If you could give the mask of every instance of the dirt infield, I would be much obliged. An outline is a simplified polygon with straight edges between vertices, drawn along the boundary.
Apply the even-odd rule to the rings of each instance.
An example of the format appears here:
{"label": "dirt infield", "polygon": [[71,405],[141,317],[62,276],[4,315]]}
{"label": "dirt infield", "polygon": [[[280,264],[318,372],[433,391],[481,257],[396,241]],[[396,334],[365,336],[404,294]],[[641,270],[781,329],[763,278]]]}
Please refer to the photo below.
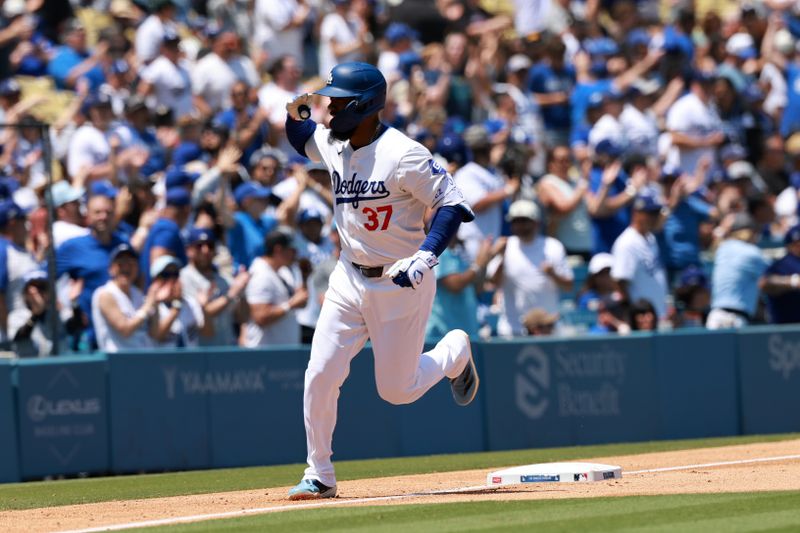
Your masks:
{"label": "dirt infield", "polygon": [[[340,482],[338,499],[324,501],[325,505],[364,505],[434,503],[465,501],[574,498],[692,493],[745,492],[783,490],[800,490],[800,459],[750,463],[625,475],[633,471],[729,461],[740,461],[800,454],[800,440],[785,441],[615,457],[587,458],[597,462],[619,465],[623,467],[623,479],[593,483],[550,483],[515,486],[489,491],[413,496],[417,493],[484,485],[488,469]],[[285,499],[288,487],[280,488],[141,500],[135,500],[0,512],[0,523],[5,532],[36,532],[69,530],[179,517],[241,511],[254,508],[278,511],[290,511],[294,508],[306,508],[303,502],[289,502]],[[498,465],[493,470],[516,465]]]}

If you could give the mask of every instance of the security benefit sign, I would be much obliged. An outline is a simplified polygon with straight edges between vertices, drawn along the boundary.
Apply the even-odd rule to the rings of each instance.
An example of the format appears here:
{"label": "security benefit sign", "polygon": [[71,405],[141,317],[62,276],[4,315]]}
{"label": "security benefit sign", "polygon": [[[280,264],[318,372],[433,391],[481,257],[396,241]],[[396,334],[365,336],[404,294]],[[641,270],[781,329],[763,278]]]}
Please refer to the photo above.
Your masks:
{"label": "security benefit sign", "polygon": [[655,376],[649,336],[640,338],[555,341],[551,340],[486,346],[486,378],[492,382],[486,385],[489,408],[489,439],[491,449],[538,446],[555,446],[653,438],[655,431]]}
{"label": "security benefit sign", "polygon": [[795,328],[756,328],[746,333],[738,333],[739,375],[741,390],[742,430],[744,434],[799,431],[800,427],[800,379],[800,331]]}
{"label": "security benefit sign", "polygon": [[18,365],[18,412],[21,467],[21,474],[24,479],[36,478],[51,475],[103,472],[108,471],[109,465],[105,363],[104,358],[85,357],[48,360],[19,360]]}

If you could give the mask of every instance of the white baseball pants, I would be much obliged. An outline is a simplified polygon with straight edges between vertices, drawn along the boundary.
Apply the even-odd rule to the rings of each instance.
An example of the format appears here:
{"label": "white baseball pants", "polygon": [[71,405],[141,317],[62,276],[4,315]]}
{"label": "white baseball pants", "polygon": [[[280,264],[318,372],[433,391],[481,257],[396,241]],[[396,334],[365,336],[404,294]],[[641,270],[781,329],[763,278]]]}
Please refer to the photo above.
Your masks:
{"label": "white baseball pants", "polygon": [[313,339],[309,364],[305,375],[304,418],[307,439],[308,463],[304,479],[317,479],[327,486],[335,486],[336,482],[332,460],[332,438],[337,418],[337,404],[340,388],[349,374],[351,360],[363,347],[368,338],[372,341],[377,389],[381,398],[393,404],[404,404],[413,402],[444,377],[456,377],[465,367],[467,358],[458,347],[441,342],[431,351],[420,354],[436,288],[435,274],[430,271],[416,290],[397,286],[389,278],[367,278],[345,259],[339,261],[331,276]]}

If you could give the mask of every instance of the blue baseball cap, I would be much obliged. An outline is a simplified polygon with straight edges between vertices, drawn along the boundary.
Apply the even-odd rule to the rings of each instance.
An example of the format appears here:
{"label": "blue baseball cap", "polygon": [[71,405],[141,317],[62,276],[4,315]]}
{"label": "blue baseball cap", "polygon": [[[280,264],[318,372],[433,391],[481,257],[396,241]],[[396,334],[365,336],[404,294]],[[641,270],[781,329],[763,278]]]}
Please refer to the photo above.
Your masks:
{"label": "blue baseball cap", "polygon": [[616,158],[622,155],[623,151],[621,147],[612,141],[608,139],[602,139],[596,146],[594,150],[596,155],[607,155],[611,157]]}
{"label": "blue baseball cap", "polygon": [[109,262],[111,263],[115,261],[120,255],[128,255],[134,258],[134,259],[138,259],[138,254],[134,248],[128,243],[121,243],[111,250],[109,257]]}
{"label": "blue baseball cap", "polygon": [[182,165],[186,163],[200,159],[202,156],[202,150],[198,144],[190,141],[183,141],[173,152],[173,163],[176,165]]}
{"label": "blue baseball cap", "polygon": [[117,189],[110,181],[106,180],[100,180],[94,182],[90,185],[89,194],[91,196],[104,196],[111,199],[115,199],[118,193]]}
{"label": "blue baseball cap", "polygon": [[245,199],[251,198],[266,199],[270,197],[271,193],[270,189],[254,182],[245,182],[238,186],[234,192],[234,197],[238,205],[241,205]]}
{"label": "blue baseball cap", "polygon": [[597,38],[588,39],[584,41],[583,46],[587,53],[593,56],[611,56],[619,53],[619,47],[613,39],[606,37],[599,37]]}
{"label": "blue baseball cap", "polygon": [[800,224],[798,224],[788,230],[784,237],[784,241],[785,245],[787,245],[795,242],[800,241]]}
{"label": "blue baseball cap", "polygon": [[650,213],[659,212],[663,206],[659,200],[651,193],[646,192],[644,193],[640,193],[635,199],[632,205],[632,209],[636,211],[642,211]]}
{"label": "blue baseball cap", "polygon": [[4,226],[13,219],[26,219],[26,211],[23,209],[11,199],[8,199],[0,202],[0,226]]}
{"label": "blue baseball cap", "polygon": [[19,189],[20,185],[18,180],[12,177],[4,176],[0,178],[0,200],[8,199],[12,198],[13,193]]}
{"label": "blue baseball cap", "polygon": [[112,104],[108,94],[101,92],[97,92],[93,93],[90,93],[85,99],[81,106],[81,113],[85,115],[88,114],[89,110],[93,108],[107,107],[110,108]]}
{"label": "blue baseball cap", "polygon": [[117,74],[117,75],[126,73],[131,69],[127,61],[123,59],[118,59],[113,61],[111,65],[110,70],[112,74]]}
{"label": "blue baseball cap", "polygon": [[173,166],[167,170],[165,180],[165,185],[167,189],[175,187],[185,187],[194,183],[200,175],[199,173],[191,172],[187,171],[183,166]]}
{"label": "blue baseball cap", "polygon": [[0,81],[0,96],[7,96],[16,95],[21,93],[21,88],[19,84],[16,79],[12,78],[8,78]]}
{"label": "blue baseball cap", "polygon": [[216,236],[212,230],[206,228],[192,227],[189,231],[187,237],[187,244],[190,246],[200,243],[216,243]]}
{"label": "blue baseball cap", "polygon": [[587,110],[592,109],[597,109],[603,106],[604,100],[604,96],[602,92],[598,91],[591,94],[589,97],[587,104]]}
{"label": "blue baseball cap", "polygon": [[649,33],[645,30],[641,28],[637,28],[630,31],[626,39],[626,43],[630,46],[643,45],[649,45],[651,39]]}
{"label": "blue baseball cap", "polygon": [[189,191],[184,187],[175,187],[173,188],[168,188],[166,192],[166,204],[169,206],[182,207],[190,205],[191,201],[191,197]]}
{"label": "blue baseball cap", "polygon": [[314,208],[307,208],[302,210],[299,214],[297,219],[298,223],[303,223],[312,220],[317,220],[323,223],[324,219],[323,214],[318,210]]}
{"label": "blue baseball cap", "polygon": [[464,165],[469,159],[466,145],[461,136],[456,133],[445,133],[440,139],[436,146],[436,152],[450,162],[454,162],[460,165]]}
{"label": "blue baseball cap", "polygon": [[659,181],[664,181],[670,179],[676,179],[680,177],[683,171],[679,167],[668,165],[662,167],[659,177]]}
{"label": "blue baseball cap", "polygon": [[415,40],[417,34],[407,24],[396,22],[392,22],[386,29],[384,33],[385,38],[391,46],[403,39]]}
{"label": "blue baseball cap", "polygon": [[747,155],[747,150],[742,146],[738,144],[733,143],[725,146],[721,149],[719,155],[721,160],[725,161],[730,159],[736,161],[746,159]]}
{"label": "blue baseball cap", "polygon": [[690,265],[681,272],[679,282],[679,286],[684,287],[694,286],[695,287],[708,287],[708,280],[704,271],[695,265]]}

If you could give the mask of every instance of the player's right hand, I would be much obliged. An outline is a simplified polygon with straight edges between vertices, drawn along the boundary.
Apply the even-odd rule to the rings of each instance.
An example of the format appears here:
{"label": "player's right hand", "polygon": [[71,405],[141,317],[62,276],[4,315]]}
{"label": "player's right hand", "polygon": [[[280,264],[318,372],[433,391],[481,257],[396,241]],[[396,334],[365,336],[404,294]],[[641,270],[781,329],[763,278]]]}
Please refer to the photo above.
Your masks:
{"label": "player's right hand", "polygon": [[309,117],[304,118],[300,116],[300,107],[303,106],[310,109],[311,105],[311,95],[307,93],[296,97],[290,102],[286,106],[287,113],[293,120],[300,121],[304,120]]}

